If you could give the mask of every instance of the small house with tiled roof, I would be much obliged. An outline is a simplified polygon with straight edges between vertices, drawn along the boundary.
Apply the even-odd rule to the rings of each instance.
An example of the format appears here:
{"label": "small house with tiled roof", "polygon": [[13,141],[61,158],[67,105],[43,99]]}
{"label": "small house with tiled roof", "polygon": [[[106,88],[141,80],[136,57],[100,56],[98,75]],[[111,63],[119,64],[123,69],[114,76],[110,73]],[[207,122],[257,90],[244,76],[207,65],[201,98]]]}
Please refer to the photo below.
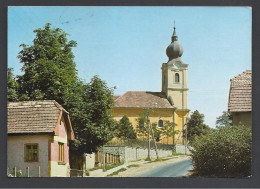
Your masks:
{"label": "small house with tiled roof", "polygon": [[149,109],[149,114],[150,122],[157,124],[158,129],[163,129],[165,121],[175,122],[177,125],[175,129],[181,133],[169,139],[164,136],[161,136],[159,143],[164,143],[168,142],[172,144],[176,142],[183,143],[183,138],[178,136],[182,136],[182,132],[188,116],[189,116],[188,101],[188,82],[187,80],[188,64],[186,64],[180,59],[183,53],[183,49],[178,41],[178,37],[176,33],[176,28],[174,27],[173,35],[172,36],[170,45],[166,48],[166,53],[169,59],[167,63],[163,63],[161,68],[162,72],[162,88],[161,92],[137,91],[128,91],[120,96],[114,96],[115,104],[113,111],[112,110],[114,119],[119,120],[125,115],[128,117],[133,126],[136,131],[139,125],[138,120],[141,114],[145,114]]}
{"label": "small house with tiled roof", "polygon": [[8,148],[7,146],[8,155],[7,164],[9,169],[16,167],[17,171],[21,169],[23,176],[39,177],[70,177],[69,152],[69,141],[74,139],[74,134],[70,119],[69,114],[63,107],[53,100],[43,100],[41,101],[34,101],[12,102],[8,102]]}
{"label": "small house with tiled roof", "polygon": [[247,70],[235,77],[230,80],[230,90],[229,95],[228,110],[232,115],[233,125],[237,125],[240,123],[247,126],[252,126],[252,74],[251,70]]}

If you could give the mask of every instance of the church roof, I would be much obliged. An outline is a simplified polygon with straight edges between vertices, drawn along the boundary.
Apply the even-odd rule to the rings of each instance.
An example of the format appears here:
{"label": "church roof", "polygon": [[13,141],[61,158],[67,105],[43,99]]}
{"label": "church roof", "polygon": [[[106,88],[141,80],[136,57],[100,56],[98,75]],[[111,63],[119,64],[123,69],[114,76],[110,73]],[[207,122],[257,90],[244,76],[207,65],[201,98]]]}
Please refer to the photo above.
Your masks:
{"label": "church roof", "polygon": [[248,70],[231,79],[229,99],[228,108],[230,112],[248,112],[252,111],[252,104],[251,106],[252,100],[252,74],[251,70]]}
{"label": "church roof", "polygon": [[173,108],[173,107],[168,100],[165,94],[161,92],[138,91],[128,91],[121,96],[115,99],[115,107],[120,108],[165,108]]}

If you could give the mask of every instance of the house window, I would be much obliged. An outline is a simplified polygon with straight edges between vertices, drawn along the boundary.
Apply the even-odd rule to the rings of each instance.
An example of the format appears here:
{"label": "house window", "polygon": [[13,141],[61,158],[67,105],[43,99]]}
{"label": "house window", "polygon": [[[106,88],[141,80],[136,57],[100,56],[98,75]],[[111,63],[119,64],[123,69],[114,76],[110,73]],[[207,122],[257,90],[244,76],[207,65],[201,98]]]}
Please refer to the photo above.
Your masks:
{"label": "house window", "polygon": [[163,120],[160,119],[158,122],[158,126],[159,128],[163,128]]}
{"label": "house window", "polygon": [[25,144],[25,161],[28,162],[38,162],[38,144]]}
{"label": "house window", "polygon": [[179,83],[180,82],[179,73],[176,73],[175,76],[175,83]]}
{"label": "house window", "polygon": [[64,162],[64,143],[57,143],[59,144],[59,148],[58,161],[60,162]]}

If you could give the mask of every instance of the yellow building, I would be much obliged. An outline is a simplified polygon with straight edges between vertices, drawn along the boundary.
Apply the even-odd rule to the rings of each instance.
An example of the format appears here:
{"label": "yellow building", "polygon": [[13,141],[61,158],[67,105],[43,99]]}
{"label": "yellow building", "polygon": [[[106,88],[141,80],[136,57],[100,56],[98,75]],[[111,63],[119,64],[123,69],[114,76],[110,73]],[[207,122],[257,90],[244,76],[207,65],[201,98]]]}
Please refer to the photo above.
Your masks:
{"label": "yellow building", "polygon": [[[149,109],[149,117],[151,123],[156,123],[158,128],[162,129],[166,120],[178,124],[174,129],[180,131],[180,133],[173,137],[168,138],[168,143],[172,144],[174,139],[174,143],[183,143],[182,131],[187,119],[189,114],[188,103],[188,82],[187,80],[188,64],[185,64],[181,59],[183,52],[183,48],[178,42],[178,37],[176,33],[176,29],[174,26],[174,31],[172,37],[171,44],[166,48],[166,53],[169,58],[168,63],[163,63],[161,68],[162,72],[162,92],[134,91],[128,91],[121,96],[115,96],[115,106],[113,109],[113,115],[114,119],[119,120],[125,115],[128,116],[134,128],[137,129],[139,124],[138,119],[141,113],[145,113]],[[166,143],[167,138],[163,135],[160,139],[160,143]]]}

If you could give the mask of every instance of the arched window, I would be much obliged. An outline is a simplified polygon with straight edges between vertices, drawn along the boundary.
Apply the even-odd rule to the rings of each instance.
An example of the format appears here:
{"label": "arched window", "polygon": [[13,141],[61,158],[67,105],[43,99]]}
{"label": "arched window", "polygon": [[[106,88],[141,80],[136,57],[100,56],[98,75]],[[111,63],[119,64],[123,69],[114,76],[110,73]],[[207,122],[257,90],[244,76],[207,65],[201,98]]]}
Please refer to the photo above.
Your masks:
{"label": "arched window", "polygon": [[163,128],[163,120],[160,119],[158,122],[158,126],[159,128]]}
{"label": "arched window", "polygon": [[175,83],[179,83],[180,82],[179,73],[176,73],[175,76]]}

